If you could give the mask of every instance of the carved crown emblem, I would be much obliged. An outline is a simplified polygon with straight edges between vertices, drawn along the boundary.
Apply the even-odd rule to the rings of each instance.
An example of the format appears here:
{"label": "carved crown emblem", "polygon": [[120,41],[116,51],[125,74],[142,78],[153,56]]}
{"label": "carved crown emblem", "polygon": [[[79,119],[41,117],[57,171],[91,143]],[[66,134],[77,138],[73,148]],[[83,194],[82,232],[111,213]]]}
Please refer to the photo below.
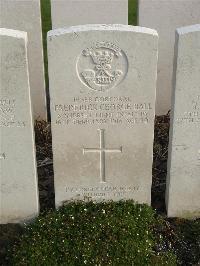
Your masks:
{"label": "carved crown emblem", "polygon": [[113,60],[114,56],[114,53],[109,51],[97,51],[92,53],[91,51],[91,55],[95,64],[100,64],[98,65],[105,64],[111,64]]}
{"label": "carved crown emblem", "polygon": [[99,91],[104,91],[111,88],[115,87],[120,81],[124,75],[123,70],[119,69],[112,70],[114,66],[119,59],[122,55],[120,48],[110,43],[101,42],[102,43],[87,49],[82,52],[81,56],[83,61],[85,57],[89,60],[85,60],[85,63],[91,67],[79,72],[79,76],[82,82],[88,87],[94,90]]}

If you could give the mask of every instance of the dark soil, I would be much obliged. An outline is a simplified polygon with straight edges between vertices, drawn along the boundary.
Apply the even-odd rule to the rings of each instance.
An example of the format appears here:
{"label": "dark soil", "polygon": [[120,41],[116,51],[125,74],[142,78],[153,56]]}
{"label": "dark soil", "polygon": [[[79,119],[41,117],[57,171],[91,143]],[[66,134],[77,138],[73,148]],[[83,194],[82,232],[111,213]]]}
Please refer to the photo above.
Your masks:
{"label": "dark soil", "polygon": [[152,172],[153,170],[152,189],[152,207],[158,211],[160,213],[164,213],[165,211],[165,191],[166,185],[167,167],[168,149],[169,135],[170,117],[169,112],[167,115],[163,116],[157,116],[155,121],[154,142],[154,152],[153,167]]}
{"label": "dark soil", "polygon": [[54,183],[53,162],[52,145],[51,128],[50,124],[45,122],[36,121],[35,126],[36,151],[38,171],[39,194],[40,208],[41,212],[55,207],[54,192]]}

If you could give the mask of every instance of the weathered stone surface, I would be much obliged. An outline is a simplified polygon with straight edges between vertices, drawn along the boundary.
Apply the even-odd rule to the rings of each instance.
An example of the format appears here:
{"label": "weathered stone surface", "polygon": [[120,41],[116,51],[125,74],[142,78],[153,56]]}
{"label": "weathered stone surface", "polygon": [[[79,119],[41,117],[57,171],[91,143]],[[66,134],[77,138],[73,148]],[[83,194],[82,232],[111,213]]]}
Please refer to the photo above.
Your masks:
{"label": "weathered stone surface", "polygon": [[184,27],[177,30],[177,36],[175,52],[174,91],[174,93],[171,117],[171,126],[169,150],[168,171],[168,177],[166,199],[168,212],[168,216],[189,217],[200,217],[200,25],[193,25],[195,26]]}
{"label": "weathered stone surface", "polygon": [[139,0],[139,22],[138,20],[139,26],[148,27],[152,28],[157,30],[159,35],[159,49],[158,72],[157,93],[156,114],[161,115],[166,114],[171,107],[172,76],[173,72],[173,58],[174,54],[175,32],[176,28],[189,25],[196,24],[200,22],[200,0]]}
{"label": "weathered stone surface", "polygon": [[55,182],[56,205],[60,206],[64,201],[81,199],[106,200],[132,199],[150,204],[151,196],[152,162],[154,120],[155,92],[157,65],[157,44],[158,40],[157,33],[153,30],[144,28],[120,25],[86,25],[51,31],[48,36],[49,69],[53,143]]}
{"label": "weathered stone surface", "polygon": [[87,24],[113,24],[115,23],[128,24],[128,0],[69,0],[51,0],[52,27],[54,29],[62,27],[66,27]]}
{"label": "weathered stone surface", "polygon": [[41,19],[40,4],[40,0],[0,0],[0,27],[23,31],[28,32],[28,57],[30,82],[31,94],[33,109],[34,119],[46,119],[47,114],[46,107],[46,100],[45,87],[44,72],[43,51],[42,40]]}
{"label": "weathered stone surface", "polygon": [[0,56],[1,60],[0,71],[0,185],[0,223],[8,223],[21,222],[32,218],[38,214],[38,197],[35,155],[32,116],[30,98],[30,92],[28,72],[27,53],[27,34],[24,32],[0,28],[0,43],[1,51]]}

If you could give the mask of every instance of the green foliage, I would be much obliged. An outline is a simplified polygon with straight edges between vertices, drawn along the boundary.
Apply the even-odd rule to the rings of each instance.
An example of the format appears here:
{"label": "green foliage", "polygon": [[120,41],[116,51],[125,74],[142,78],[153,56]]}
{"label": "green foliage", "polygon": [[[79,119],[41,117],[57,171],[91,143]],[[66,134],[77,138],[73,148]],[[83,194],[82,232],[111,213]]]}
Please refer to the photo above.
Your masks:
{"label": "green foliage", "polygon": [[41,2],[41,6],[42,22],[43,40],[44,54],[45,72],[45,77],[47,86],[48,88],[48,67],[47,50],[47,32],[52,29],[51,20],[51,11],[50,0],[40,0]]}
{"label": "green foliage", "polygon": [[13,255],[11,265],[41,265],[66,265],[70,266],[93,265],[111,265],[115,266],[148,265],[175,265],[175,256],[170,253],[164,253],[161,257],[154,251],[155,239],[152,229],[158,221],[155,217],[154,211],[149,207],[145,205],[134,204],[132,201],[121,201],[116,203],[112,202],[95,203],[91,202],[85,203],[79,202],[75,203],[71,203],[59,210],[50,212],[40,217],[31,225],[27,227],[26,232],[22,237],[19,244],[15,246],[11,253]]}
{"label": "green foliage", "polygon": [[137,25],[137,21],[138,5],[138,0],[129,0],[128,16],[129,21],[129,25]]}

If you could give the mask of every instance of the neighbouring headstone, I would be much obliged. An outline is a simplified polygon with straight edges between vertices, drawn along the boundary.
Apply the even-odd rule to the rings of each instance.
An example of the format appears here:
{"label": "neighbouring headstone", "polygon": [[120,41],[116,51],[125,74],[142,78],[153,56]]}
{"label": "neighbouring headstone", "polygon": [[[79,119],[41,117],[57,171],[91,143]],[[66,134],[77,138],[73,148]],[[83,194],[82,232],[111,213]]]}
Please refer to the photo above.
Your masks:
{"label": "neighbouring headstone", "polygon": [[176,28],[189,25],[196,24],[200,22],[200,0],[139,0],[139,15],[138,13],[139,20],[138,22],[139,26],[148,27],[152,28],[158,31],[159,37],[159,49],[158,72],[157,93],[156,114],[163,115],[167,113],[171,107],[172,75],[173,77],[173,58],[174,54],[175,32]]}
{"label": "neighbouring headstone", "polygon": [[166,200],[167,206],[168,216],[173,217],[182,217],[189,218],[200,217],[200,25],[193,25],[195,26],[184,27],[177,30],[175,54],[174,85],[174,96],[171,117],[171,124],[169,148],[168,172]]}
{"label": "neighbouring headstone", "polygon": [[69,0],[51,0],[52,27],[54,29],[62,27],[66,27],[87,24],[113,24],[115,23],[128,24],[128,0]]}
{"label": "neighbouring headstone", "polygon": [[37,183],[33,126],[30,98],[30,93],[27,58],[27,34],[24,32],[0,28],[0,46],[1,50],[0,55],[1,62],[0,69],[0,185],[0,223],[11,223],[22,222],[30,219],[34,217],[38,214],[38,196]]}
{"label": "neighbouring headstone", "polygon": [[51,104],[55,183],[56,207],[61,205],[67,200],[111,200],[129,199],[150,204],[151,198],[152,164],[154,121],[155,92],[157,65],[157,48],[158,36],[154,30],[144,28],[121,25],[85,25],[51,31],[48,36],[49,69]]}
{"label": "neighbouring headstone", "polygon": [[41,16],[40,5],[40,0],[0,0],[0,27],[23,31],[27,32],[29,41],[28,46],[28,57],[30,82],[31,94],[33,109],[34,119],[42,119],[46,120],[47,117],[46,104],[45,81],[44,76],[43,47],[42,44]]}

